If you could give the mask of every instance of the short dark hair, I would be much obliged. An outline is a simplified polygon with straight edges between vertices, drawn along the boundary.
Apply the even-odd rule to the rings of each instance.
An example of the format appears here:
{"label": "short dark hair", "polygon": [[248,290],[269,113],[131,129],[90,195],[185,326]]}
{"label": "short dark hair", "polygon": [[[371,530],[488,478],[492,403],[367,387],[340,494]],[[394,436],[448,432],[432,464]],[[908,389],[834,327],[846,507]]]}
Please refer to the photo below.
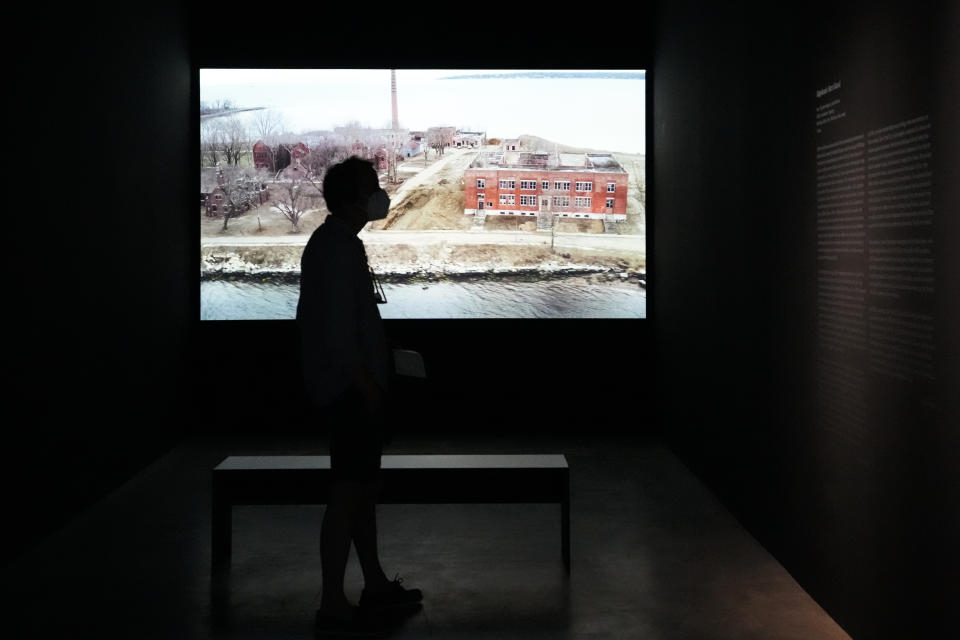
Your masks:
{"label": "short dark hair", "polygon": [[328,168],[323,180],[323,195],[329,211],[337,212],[347,205],[357,201],[361,194],[366,181],[372,175],[376,181],[376,172],[371,161],[354,156]]}

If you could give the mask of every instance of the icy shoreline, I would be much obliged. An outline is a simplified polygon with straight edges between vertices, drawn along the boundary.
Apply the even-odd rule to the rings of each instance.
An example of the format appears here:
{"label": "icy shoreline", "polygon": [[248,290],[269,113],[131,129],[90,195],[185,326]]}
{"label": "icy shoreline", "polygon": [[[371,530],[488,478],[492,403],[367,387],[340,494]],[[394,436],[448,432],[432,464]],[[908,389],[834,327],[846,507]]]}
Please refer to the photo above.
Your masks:
{"label": "icy shoreline", "polygon": [[[632,270],[622,270],[596,265],[552,265],[548,264],[535,267],[506,267],[502,265],[491,265],[485,269],[479,265],[468,267],[453,267],[440,271],[431,270],[427,268],[386,268],[379,266],[374,269],[379,279],[386,282],[461,280],[500,278],[541,279],[599,275],[606,275],[609,280],[634,281],[645,287],[646,274]],[[201,280],[276,280],[288,282],[298,282],[300,270],[255,269],[238,271],[222,270],[201,270]]]}
{"label": "icy shoreline", "polygon": [[[454,280],[500,278],[506,277],[539,279],[581,276],[605,276],[612,281],[636,281],[645,286],[646,276],[644,270],[582,261],[571,261],[569,255],[558,256],[558,260],[523,261],[519,264],[511,264],[509,260],[471,260],[463,262],[420,254],[414,260],[390,261],[371,256],[370,265],[383,282],[401,282],[413,280]],[[297,281],[300,273],[300,251],[278,252],[273,248],[262,253],[255,249],[242,254],[226,248],[201,251],[201,280],[266,280]]]}
{"label": "icy shoreline", "polygon": [[[458,280],[499,277],[534,278],[538,279],[596,275],[608,275],[610,280],[629,281],[638,281],[641,286],[645,286],[646,274],[630,269],[624,270],[598,265],[547,262],[532,266],[510,266],[491,262],[466,265],[437,262],[427,262],[419,265],[382,264],[372,265],[379,279],[386,282],[398,282],[428,280]],[[210,265],[205,260],[201,270],[201,280],[243,280],[247,279],[256,280],[273,279],[292,282],[298,280],[300,273],[299,265],[269,266],[254,265],[232,257],[221,261],[215,260]]]}

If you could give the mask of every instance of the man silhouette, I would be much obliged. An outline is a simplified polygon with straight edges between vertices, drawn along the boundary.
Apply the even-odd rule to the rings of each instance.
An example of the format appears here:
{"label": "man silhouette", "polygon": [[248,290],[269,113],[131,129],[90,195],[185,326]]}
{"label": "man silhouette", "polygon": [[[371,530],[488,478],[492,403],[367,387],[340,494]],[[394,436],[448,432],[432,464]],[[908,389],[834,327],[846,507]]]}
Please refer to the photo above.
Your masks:
{"label": "man silhouette", "polygon": [[[387,432],[385,420],[391,367],[391,360],[363,243],[357,235],[368,221],[385,217],[390,203],[370,162],[354,157],[328,168],[321,187],[330,215],[311,236],[302,255],[297,320],[301,337],[301,357],[307,393],[329,427],[332,485],[321,529],[322,597],[315,624],[316,635],[323,637],[373,637],[385,633],[386,612],[412,612],[420,607],[421,591],[402,588],[400,577],[388,581],[379,561],[375,509],[383,444]],[[349,602],[344,591],[344,577],[351,541],[355,547],[365,583],[358,607]]]}

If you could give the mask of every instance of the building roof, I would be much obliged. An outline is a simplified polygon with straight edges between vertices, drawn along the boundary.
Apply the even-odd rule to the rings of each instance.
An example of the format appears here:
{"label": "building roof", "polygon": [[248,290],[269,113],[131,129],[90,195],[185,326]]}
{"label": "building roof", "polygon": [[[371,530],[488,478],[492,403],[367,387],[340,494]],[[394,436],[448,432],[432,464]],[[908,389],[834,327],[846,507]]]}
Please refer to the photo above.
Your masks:
{"label": "building roof", "polygon": [[497,169],[560,170],[597,172],[608,173],[627,173],[611,154],[558,153],[536,152],[483,152],[478,153],[468,168],[484,168]]}
{"label": "building roof", "polygon": [[587,160],[594,168],[609,167],[615,167],[620,170],[620,164],[615,160],[611,154],[587,154]]}
{"label": "building roof", "polygon": [[587,166],[585,154],[567,153],[560,153],[558,155],[559,159],[558,164],[565,167],[578,167],[582,168]]}

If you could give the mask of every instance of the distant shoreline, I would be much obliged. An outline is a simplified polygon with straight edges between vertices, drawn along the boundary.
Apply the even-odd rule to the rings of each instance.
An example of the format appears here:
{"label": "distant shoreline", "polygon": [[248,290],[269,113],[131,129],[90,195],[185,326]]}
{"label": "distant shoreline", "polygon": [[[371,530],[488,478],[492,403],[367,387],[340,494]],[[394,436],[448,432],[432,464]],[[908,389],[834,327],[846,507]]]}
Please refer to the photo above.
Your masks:
{"label": "distant shoreline", "polygon": [[502,79],[568,79],[572,78],[585,79],[646,80],[646,71],[625,72],[609,71],[570,71],[566,72],[550,71],[519,71],[517,72],[455,75],[441,77],[440,80]]}
{"label": "distant shoreline", "polygon": [[214,113],[202,114],[199,116],[201,121],[208,119],[223,117],[245,112],[261,110],[265,109],[265,107],[251,107],[249,108],[241,108],[218,111]]}

